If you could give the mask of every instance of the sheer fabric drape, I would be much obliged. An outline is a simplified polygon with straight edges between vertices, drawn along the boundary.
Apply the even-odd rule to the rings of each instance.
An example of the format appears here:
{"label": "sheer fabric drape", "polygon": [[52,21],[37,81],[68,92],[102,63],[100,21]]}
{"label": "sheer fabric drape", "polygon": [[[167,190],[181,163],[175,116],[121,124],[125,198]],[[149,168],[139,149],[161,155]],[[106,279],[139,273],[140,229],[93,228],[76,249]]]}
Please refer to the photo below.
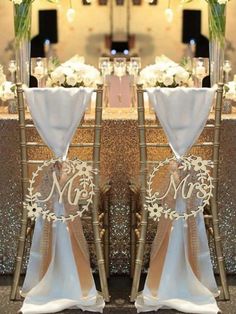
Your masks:
{"label": "sheer fabric drape", "polygon": [[[49,222],[39,217],[36,221],[30,254],[29,262],[25,279],[22,290],[22,294],[25,298],[21,311],[23,314],[38,313],[52,313],[61,311],[67,308],[78,308],[85,310],[96,312],[102,312],[104,305],[103,298],[97,293],[89,263],[89,256],[80,218],[76,218],[73,222],[64,223],[60,221]],[[92,90],[84,88],[75,88],[67,89],[63,88],[51,89],[40,89],[26,89],[25,93],[32,117],[35,125],[42,139],[54,153],[56,157],[60,157],[64,160],[66,159],[68,148],[75,131],[91,99]],[[47,178],[50,178],[50,171],[56,171],[61,185],[68,178],[62,162],[60,165],[56,164],[47,170],[48,172],[43,174],[40,190],[51,185]],[[65,200],[60,204],[56,195],[46,205],[58,215],[63,215],[75,209],[70,207]]]}
{"label": "sheer fabric drape", "polygon": [[[214,297],[218,295],[218,291],[213,272],[211,263],[207,237],[204,222],[203,214],[202,213],[193,218],[186,220],[181,219],[174,221],[162,217],[159,222],[156,236],[153,243],[148,273],[143,292],[137,298],[135,304],[138,312],[142,312],[155,311],[161,308],[171,308],[188,313],[216,314],[219,310]],[[160,88],[148,90],[149,99],[164,130],[170,145],[177,159],[185,155],[196,141],[201,133],[206,123],[212,103],[215,92],[213,89],[175,88],[176,89]],[[184,200],[179,193],[175,201],[172,201],[173,210],[175,210],[179,213],[188,212],[191,200]],[[178,181],[181,176],[181,172],[177,169],[177,162],[171,166]],[[195,204],[197,207],[197,200],[192,200]]]}

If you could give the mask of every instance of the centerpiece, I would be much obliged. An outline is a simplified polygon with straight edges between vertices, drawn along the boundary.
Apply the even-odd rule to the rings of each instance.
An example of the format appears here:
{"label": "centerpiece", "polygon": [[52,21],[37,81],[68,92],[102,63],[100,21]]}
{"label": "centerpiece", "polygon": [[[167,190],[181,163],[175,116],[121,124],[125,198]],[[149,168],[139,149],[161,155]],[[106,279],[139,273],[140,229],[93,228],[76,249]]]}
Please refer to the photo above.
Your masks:
{"label": "centerpiece", "polygon": [[225,84],[224,87],[224,93],[225,99],[234,101],[235,103],[236,99],[236,81],[234,80],[235,81],[230,81]]}
{"label": "centerpiece", "polygon": [[[29,85],[29,71],[30,51],[30,47],[31,25],[31,14],[32,4],[35,0],[12,0],[14,7],[14,19],[15,41],[15,53],[17,65],[17,81],[21,82],[24,84]],[[61,0],[46,0],[49,2],[53,3],[57,3]]]}
{"label": "centerpiece", "polygon": [[[223,67],[224,59],[225,37],[226,15],[226,6],[229,0],[205,0],[208,4],[208,14],[209,36],[209,41],[210,63],[210,69],[211,85],[213,86],[219,82],[223,82]],[[187,3],[193,0],[182,0],[181,3]]]}
{"label": "centerpiece", "polygon": [[15,84],[14,84],[11,82],[6,80],[6,75],[4,74],[3,67],[4,66],[0,65],[0,101],[5,102],[7,102],[8,106],[8,112],[11,113],[16,113],[16,109],[15,92]]}
{"label": "centerpiece", "polygon": [[139,80],[141,84],[142,84],[146,87],[174,87],[183,86],[188,87],[193,86],[193,81],[191,75],[191,73],[187,71],[184,67],[164,56],[156,57],[156,63],[147,66],[140,72],[140,76]]}
{"label": "centerpiece", "polygon": [[96,87],[96,84],[100,82],[101,78],[100,77],[100,72],[93,66],[84,63],[80,61],[80,57],[75,56],[64,63],[63,63],[57,67],[52,71],[48,73],[48,77],[46,83],[46,87],[54,87],[58,86],[67,87]]}

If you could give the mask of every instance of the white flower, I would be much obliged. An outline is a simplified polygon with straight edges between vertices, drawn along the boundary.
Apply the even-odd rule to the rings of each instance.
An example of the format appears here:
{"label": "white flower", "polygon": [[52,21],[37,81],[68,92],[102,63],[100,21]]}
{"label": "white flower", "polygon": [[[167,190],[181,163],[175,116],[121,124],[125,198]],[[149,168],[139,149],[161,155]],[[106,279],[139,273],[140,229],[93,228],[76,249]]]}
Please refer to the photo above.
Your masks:
{"label": "white flower", "polygon": [[175,80],[178,85],[181,85],[181,83],[187,83],[189,78],[189,73],[185,70],[182,68],[180,68],[179,71],[178,70],[175,76]]}
{"label": "white flower", "polygon": [[6,77],[3,71],[3,68],[1,64],[0,67],[0,85],[2,85],[5,81],[6,83]]}
{"label": "white flower", "polygon": [[173,76],[177,74],[175,73],[179,73],[177,72],[181,70],[177,67],[179,66],[171,66],[166,69],[166,74],[169,76]]}
{"label": "white flower", "polygon": [[155,221],[160,219],[159,218],[162,216],[163,210],[164,210],[162,206],[161,206],[156,203],[148,207],[149,214],[150,218],[151,218]]}
{"label": "white flower", "polygon": [[159,71],[157,71],[156,74],[156,80],[161,83],[163,82],[163,72]]}
{"label": "white flower", "polygon": [[93,79],[91,77],[87,76],[88,77],[85,76],[83,80],[85,86],[90,87],[93,83]]}
{"label": "white flower", "polygon": [[216,1],[220,4],[225,4],[229,1],[227,0],[218,0]]}
{"label": "white flower", "polygon": [[58,68],[59,69],[57,69],[50,74],[51,79],[52,83],[52,84],[59,85],[63,84],[65,81],[65,75],[64,75],[62,70]]}
{"label": "white flower", "polygon": [[66,66],[62,65],[62,68],[61,66],[64,75],[66,76],[70,76],[73,75],[74,71],[70,66]]}
{"label": "white flower", "polygon": [[2,73],[0,71],[0,85],[4,83],[6,80],[6,76]]}
{"label": "white flower", "polygon": [[62,66],[60,66],[56,68],[52,73],[52,74],[56,74],[54,75],[59,77],[63,75],[64,75],[64,70]]}
{"label": "white flower", "polygon": [[23,1],[24,0],[12,0],[13,3],[16,4],[20,5]]}
{"label": "white flower", "polygon": [[163,84],[166,86],[171,86],[174,82],[173,76],[166,74],[164,74],[163,79]]}
{"label": "white flower", "polygon": [[31,205],[29,204],[27,204],[28,216],[29,218],[34,219],[38,218],[39,216],[42,212],[42,208],[40,207],[35,203]]}
{"label": "white flower", "polygon": [[83,76],[79,73],[77,73],[77,81],[78,83],[82,83],[83,81]]}
{"label": "white flower", "polygon": [[72,73],[73,74],[68,75],[66,78],[66,83],[70,86],[75,86],[77,82],[77,75]]}
{"label": "white flower", "polygon": [[224,94],[225,98],[231,100],[236,101],[236,83],[235,81],[231,81],[227,83],[224,88],[225,90]]}
{"label": "white flower", "polygon": [[0,99],[2,99],[2,101],[6,101],[12,99],[14,99],[15,95],[13,91],[12,90],[14,86],[14,84],[12,82],[7,81],[3,82],[0,86]]}
{"label": "white flower", "polygon": [[157,79],[156,78],[151,72],[150,75],[145,77],[143,77],[143,82],[146,82],[147,85],[151,87],[151,86],[155,86],[156,84]]}
{"label": "white flower", "polygon": [[203,170],[201,171],[206,171],[206,166],[208,165],[208,161],[206,160],[204,160],[200,157],[198,157],[194,160],[192,160],[192,164],[194,168],[194,171],[198,171]]}
{"label": "white flower", "polygon": [[82,164],[77,164],[76,167],[77,170],[79,175],[82,176],[90,177],[88,176],[90,176],[92,171],[92,167],[85,162],[80,163]]}

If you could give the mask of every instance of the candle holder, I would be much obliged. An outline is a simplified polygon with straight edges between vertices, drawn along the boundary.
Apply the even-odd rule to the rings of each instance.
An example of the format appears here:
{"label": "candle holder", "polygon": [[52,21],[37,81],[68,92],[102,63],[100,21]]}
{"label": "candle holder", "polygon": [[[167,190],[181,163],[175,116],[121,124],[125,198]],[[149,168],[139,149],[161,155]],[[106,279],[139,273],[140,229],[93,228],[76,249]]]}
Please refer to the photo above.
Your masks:
{"label": "candle holder", "polygon": [[232,69],[231,62],[229,60],[225,60],[223,65],[224,77],[224,83],[227,83],[229,80],[229,73],[230,73]]}
{"label": "candle holder", "polygon": [[48,59],[39,57],[37,58],[31,58],[31,75],[35,77],[36,78],[38,83],[38,87],[40,88],[44,87],[44,79],[47,74],[47,60]]}
{"label": "candle holder", "polygon": [[12,83],[16,83],[16,75],[17,67],[16,60],[10,60],[8,65],[8,69],[11,75],[10,79]]}
{"label": "candle holder", "polygon": [[203,79],[208,75],[209,75],[209,60],[208,58],[204,58],[201,57],[197,58],[193,58],[193,66],[192,71],[193,69],[193,75],[195,79],[195,86],[201,88],[202,86]]}

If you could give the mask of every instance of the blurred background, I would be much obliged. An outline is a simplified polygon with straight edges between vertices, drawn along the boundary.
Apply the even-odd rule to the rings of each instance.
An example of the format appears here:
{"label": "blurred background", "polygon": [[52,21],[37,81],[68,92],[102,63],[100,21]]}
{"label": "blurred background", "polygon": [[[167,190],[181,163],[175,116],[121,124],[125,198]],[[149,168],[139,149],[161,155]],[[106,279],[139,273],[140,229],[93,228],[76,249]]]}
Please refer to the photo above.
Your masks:
{"label": "blurred background", "polygon": [[[57,56],[62,62],[77,54],[85,56],[86,62],[97,66],[98,57],[116,55],[138,56],[142,58],[142,66],[153,63],[157,55],[164,54],[173,60],[178,62],[185,56],[208,56],[208,15],[207,2],[203,0],[198,0],[182,5],[180,0],[155,0],[151,3],[146,0],[91,0],[61,0],[60,4],[51,4],[44,0],[33,2],[32,21],[32,53],[39,56],[42,51],[49,56]],[[0,1],[0,27],[1,31],[0,42],[0,64],[6,65],[10,59],[14,59],[13,50],[14,37],[13,24],[13,7],[11,1]],[[230,59],[232,63],[232,73],[236,72],[236,58],[234,58],[236,44],[235,25],[236,1],[230,1],[227,6],[226,45],[226,52],[225,59]]]}

